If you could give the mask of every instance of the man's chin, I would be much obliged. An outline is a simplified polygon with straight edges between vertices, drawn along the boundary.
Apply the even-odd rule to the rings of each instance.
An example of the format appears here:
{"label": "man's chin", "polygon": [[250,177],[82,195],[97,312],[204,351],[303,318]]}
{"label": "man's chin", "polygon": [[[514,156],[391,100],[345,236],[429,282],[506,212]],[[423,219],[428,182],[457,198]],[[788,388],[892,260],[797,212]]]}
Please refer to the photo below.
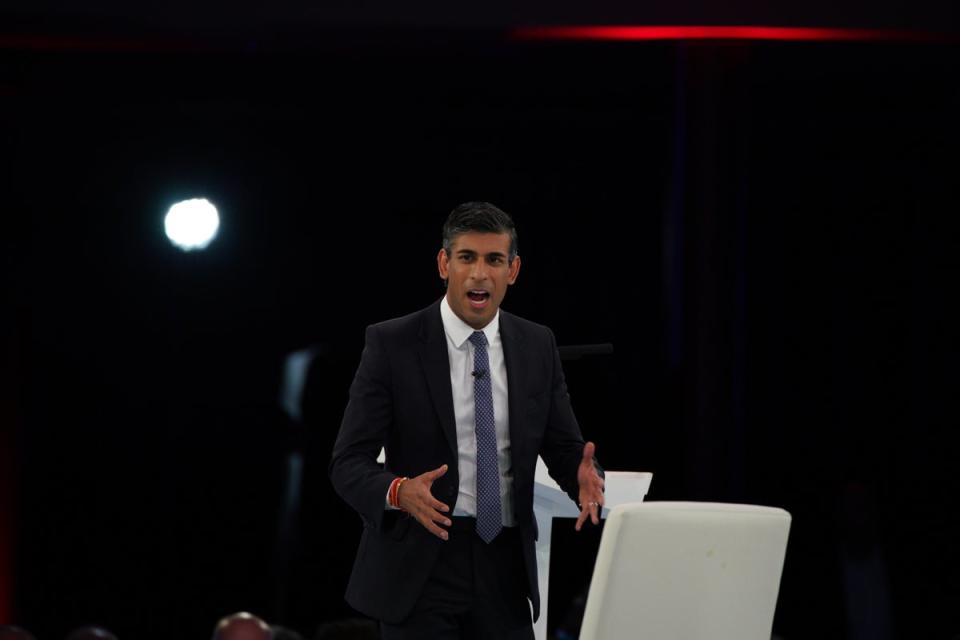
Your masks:
{"label": "man's chin", "polygon": [[479,330],[488,325],[492,319],[495,311],[488,308],[479,310],[471,308],[467,310],[467,323],[477,330]]}

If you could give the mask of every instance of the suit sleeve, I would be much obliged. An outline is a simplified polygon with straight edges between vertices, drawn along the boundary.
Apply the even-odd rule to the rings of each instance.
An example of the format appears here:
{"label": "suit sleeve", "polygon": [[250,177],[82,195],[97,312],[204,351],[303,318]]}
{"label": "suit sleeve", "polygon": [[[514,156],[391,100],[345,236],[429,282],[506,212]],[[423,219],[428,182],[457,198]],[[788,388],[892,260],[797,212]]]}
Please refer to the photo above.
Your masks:
{"label": "suit sleeve", "polygon": [[[579,499],[579,487],[577,479],[577,471],[583,455],[584,441],[572,407],[554,334],[548,330],[552,364],[550,413],[548,418],[546,430],[540,452],[551,476],[576,504]],[[604,472],[595,459],[595,466],[599,475],[603,478]]]}
{"label": "suit sleeve", "polygon": [[377,529],[381,528],[385,507],[385,496],[395,475],[382,469],[376,459],[387,440],[393,421],[393,404],[391,391],[389,362],[376,327],[371,325],[366,331],[365,345],[357,372],[350,388],[349,399],[333,451],[329,472],[335,490],[361,517],[366,525]]}

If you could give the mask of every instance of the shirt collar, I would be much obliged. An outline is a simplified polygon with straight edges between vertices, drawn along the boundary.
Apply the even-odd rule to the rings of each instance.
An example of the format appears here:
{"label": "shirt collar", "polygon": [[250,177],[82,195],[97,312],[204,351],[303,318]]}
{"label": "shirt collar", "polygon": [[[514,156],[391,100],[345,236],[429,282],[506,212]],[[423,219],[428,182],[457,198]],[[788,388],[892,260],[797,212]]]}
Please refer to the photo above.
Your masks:
{"label": "shirt collar", "polygon": [[[460,349],[470,336],[474,333],[475,329],[458,317],[449,304],[445,294],[440,305],[441,316],[446,335],[451,339],[455,347]],[[493,344],[499,333],[499,308],[492,320],[482,330],[486,337],[488,344]]]}

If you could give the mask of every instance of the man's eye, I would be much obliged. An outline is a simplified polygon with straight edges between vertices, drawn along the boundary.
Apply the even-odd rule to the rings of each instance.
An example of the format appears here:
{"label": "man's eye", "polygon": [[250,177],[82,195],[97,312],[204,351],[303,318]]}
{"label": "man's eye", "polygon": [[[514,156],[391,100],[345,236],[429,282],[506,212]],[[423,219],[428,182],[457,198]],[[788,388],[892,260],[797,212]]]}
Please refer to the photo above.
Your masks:
{"label": "man's eye", "polygon": [[503,258],[499,256],[494,256],[489,259],[490,264],[498,265],[503,263]]}
{"label": "man's eye", "polygon": [[467,262],[472,261],[473,257],[472,255],[466,254],[461,254],[459,257],[461,261]]}

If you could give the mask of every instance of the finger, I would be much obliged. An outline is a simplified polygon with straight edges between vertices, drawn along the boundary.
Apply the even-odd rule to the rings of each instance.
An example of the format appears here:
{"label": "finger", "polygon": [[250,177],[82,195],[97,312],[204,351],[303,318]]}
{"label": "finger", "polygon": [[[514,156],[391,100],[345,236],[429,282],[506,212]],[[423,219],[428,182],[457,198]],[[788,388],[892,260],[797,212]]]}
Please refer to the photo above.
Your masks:
{"label": "finger", "polygon": [[594,525],[599,525],[598,511],[599,507],[598,508],[598,503],[595,502],[590,505],[590,510],[591,520]]}
{"label": "finger", "polygon": [[587,511],[584,507],[580,513],[575,524],[575,531],[580,531],[585,520],[587,516]]}
{"label": "finger", "polygon": [[584,447],[583,452],[583,463],[592,463],[595,451],[595,445],[591,442],[587,442]]}
{"label": "finger", "polygon": [[442,514],[434,512],[431,516],[432,520],[437,523],[446,527],[450,527],[452,524],[451,520]]}
{"label": "finger", "polygon": [[605,488],[605,480],[598,475],[596,473],[591,482],[596,493],[602,497],[603,491]]}
{"label": "finger", "polygon": [[451,526],[451,521],[446,515],[437,511],[432,508],[425,505],[419,512],[421,516],[431,521],[447,526]]}
{"label": "finger", "polygon": [[415,519],[426,529],[431,533],[442,539],[446,540],[448,536],[448,532],[439,525],[442,524],[449,526],[449,521],[442,515],[428,508],[420,508],[414,515]]}
{"label": "finger", "polygon": [[425,495],[418,496],[416,503],[411,505],[410,512],[420,521],[428,520],[441,523],[449,527],[451,523],[447,515],[443,513],[435,506],[446,507],[437,501],[428,493]]}
{"label": "finger", "polygon": [[449,507],[445,504],[435,499],[431,499],[430,506],[437,511],[444,512],[449,512]]}
{"label": "finger", "polygon": [[444,475],[448,469],[448,464],[444,464],[436,469],[427,472],[423,474],[426,479],[431,482]]}
{"label": "finger", "polygon": [[431,533],[439,538],[443,540],[447,540],[449,536],[448,532],[428,519],[425,521],[418,519],[423,526]]}
{"label": "finger", "polygon": [[603,490],[605,487],[605,482],[597,475],[595,475],[587,481],[585,489],[594,495],[594,500],[600,500],[603,496]]}

